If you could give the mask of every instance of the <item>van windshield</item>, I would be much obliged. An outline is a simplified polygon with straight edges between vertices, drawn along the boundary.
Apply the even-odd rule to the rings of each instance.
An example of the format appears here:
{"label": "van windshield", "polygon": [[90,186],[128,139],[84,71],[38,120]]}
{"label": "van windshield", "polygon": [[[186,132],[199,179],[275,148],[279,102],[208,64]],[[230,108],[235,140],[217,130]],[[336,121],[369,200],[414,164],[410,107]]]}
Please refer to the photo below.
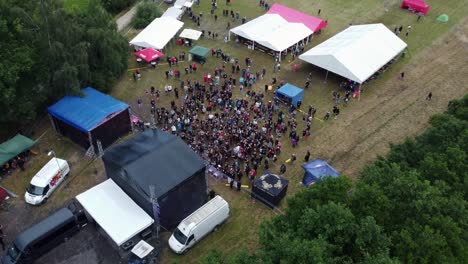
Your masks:
{"label": "van windshield", "polygon": [[11,245],[13,246],[9,247],[7,253],[12,260],[17,260],[19,256],[20,252],[16,247],[15,245]]}
{"label": "van windshield", "polygon": [[43,187],[39,187],[31,184],[31,186],[30,184],[27,190],[27,192],[33,195],[43,195],[44,189]]}
{"label": "van windshield", "polygon": [[174,232],[174,236],[179,243],[183,245],[185,245],[186,240],[187,242],[187,238],[177,227],[176,230]]}

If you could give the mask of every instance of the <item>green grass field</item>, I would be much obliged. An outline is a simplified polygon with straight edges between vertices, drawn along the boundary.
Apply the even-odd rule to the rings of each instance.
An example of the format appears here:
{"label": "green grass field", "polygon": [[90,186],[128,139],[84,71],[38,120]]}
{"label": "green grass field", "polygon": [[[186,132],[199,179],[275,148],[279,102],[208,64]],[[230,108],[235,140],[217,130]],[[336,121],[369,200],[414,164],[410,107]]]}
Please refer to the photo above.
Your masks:
{"label": "green grass field", "polygon": [[[321,18],[326,19],[329,24],[321,34],[314,37],[307,50],[320,43],[344,29],[350,24],[383,23],[392,30],[396,26],[412,25],[411,35],[403,40],[408,43],[408,55],[389,68],[382,77],[372,82],[364,88],[363,101],[374,96],[396,76],[402,68],[411,63],[419,52],[428,47],[447,33],[468,13],[468,1],[451,0],[430,2],[431,6],[428,16],[416,23],[416,15],[399,8],[400,0],[363,0],[359,1],[339,0],[293,1],[282,0],[277,2],[313,15],[317,15],[317,9],[321,9]],[[331,110],[333,103],[331,99],[332,91],[338,89],[340,77],[330,73],[325,83],[325,71],[297,60],[291,62],[289,57],[283,61],[280,73],[272,74],[273,58],[260,52],[248,50],[245,46],[236,47],[233,42],[224,43],[221,38],[227,33],[226,25],[230,18],[222,17],[222,9],[239,11],[240,15],[252,19],[264,14],[264,9],[260,8],[256,0],[234,0],[232,7],[225,7],[225,1],[219,1],[217,23],[209,14],[209,1],[202,1],[201,7],[193,6],[194,13],[203,12],[204,18],[200,28],[185,18],[185,28],[210,30],[219,34],[218,39],[214,40],[205,38],[194,43],[210,48],[218,48],[243,62],[246,55],[253,59],[253,71],[260,70],[264,65],[267,69],[266,79],[258,82],[252,89],[256,91],[262,91],[265,83],[270,82],[273,76],[302,87],[308,74],[312,72],[311,86],[304,94],[303,109],[312,104],[318,109],[318,115],[320,119],[327,110]],[[210,179],[209,186],[229,201],[231,209],[231,216],[226,224],[217,232],[208,236],[183,256],[178,256],[166,249],[162,253],[162,263],[197,263],[212,248],[227,254],[237,249],[255,250],[258,246],[257,229],[262,221],[276,214],[251,200],[247,192],[238,193],[230,190],[223,183]],[[50,203],[34,211],[38,215],[42,215],[90,187],[103,178],[102,161],[97,161],[89,165],[89,161],[83,158],[84,152],[68,140],[55,136],[47,120],[44,120],[39,134],[48,131],[40,143],[40,152],[47,148],[54,148],[58,156],[72,160],[74,174],[67,188],[59,189]],[[142,79],[135,83],[132,78],[132,70],[128,71],[115,86],[111,95],[130,104],[137,115],[149,121],[149,99],[145,92],[153,85],[161,91],[168,82],[179,87],[179,81],[165,79],[164,73],[169,66],[161,65],[155,70],[142,68]],[[290,181],[288,196],[304,189],[300,182],[303,172],[300,166],[303,156],[309,148],[312,153],[312,159],[317,157],[318,149],[338,155],[338,151],[318,141],[314,136],[319,134],[330,139],[335,132],[331,127],[338,122],[345,122],[341,118],[324,122],[315,119],[312,125],[312,137],[306,141],[300,141],[297,149],[292,149],[289,142],[283,138],[283,153],[279,158],[279,162],[289,159],[289,153],[296,153],[299,161],[293,165],[288,165],[286,176]],[[3,180],[2,184],[18,193],[20,197],[14,204],[24,203],[21,196],[34,173],[47,161],[48,157],[40,153],[28,166],[28,171]],[[182,73],[182,79],[202,79],[203,72],[211,72],[222,64],[219,59],[209,56],[206,64],[199,67],[198,73],[186,76]],[[368,105],[352,100],[348,107],[341,107],[343,115],[360,115],[359,111]],[[71,9],[84,7],[89,0],[65,0],[65,6]],[[172,43],[163,51],[167,55],[176,55],[181,51],[187,51],[187,47],[180,47]],[[171,100],[176,100],[173,94],[166,96],[162,91],[159,106],[169,106]],[[447,24],[436,23],[436,17],[444,12],[450,16],[450,20]],[[138,67],[132,54],[129,58],[129,68],[134,69]],[[142,108],[137,108],[137,98],[143,98],[144,104]],[[291,68],[295,63],[299,63],[299,72],[294,73]],[[343,129],[355,130],[366,128],[350,126]],[[183,72],[186,62],[180,62],[179,69]],[[279,164],[270,168],[274,172],[279,171]],[[131,30],[128,35],[129,39],[138,32]],[[237,89],[233,97],[242,96]],[[240,23],[231,21],[232,28]],[[283,201],[281,208],[285,208],[287,202]],[[266,98],[273,98],[270,93]]]}
{"label": "green grass field", "polygon": [[90,1],[91,0],[64,0],[63,5],[64,3],[64,8],[68,11],[77,11],[82,10],[86,8]]}
{"label": "green grass field", "polygon": [[[408,44],[407,56],[401,59],[386,72],[384,76],[365,87],[365,96],[372,93],[391,78],[395,77],[404,65],[411,61],[412,57],[439,37],[451,29],[467,11],[467,2],[451,0],[445,3],[432,3],[430,13],[419,22],[416,22],[417,16],[399,8],[400,1],[378,1],[374,0],[352,1],[333,0],[329,1],[277,1],[283,4],[316,16],[318,8],[322,9],[320,18],[327,20],[329,24],[321,34],[314,37],[312,41],[306,48],[307,50],[320,43],[352,24],[383,23],[392,30],[396,26],[412,25],[412,32],[408,38],[402,37]],[[258,1],[245,1],[234,1],[233,7],[225,7],[224,0],[220,2],[217,10],[218,20],[214,21],[209,12],[209,3],[204,2],[199,7],[193,6],[195,14],[202,12],[204,17],[200,28],[185,18],[183,27],[216,32],[220,35],[216,40],[206,38],[198,41],[194,44],[212,48],[219,48],[242,62],[246,56],[252,58],[254,72],[265,66],[268,72],[265,80],[256,83],[253,90],[262,91],[265,83],[270,82],[273,76],[302,88],[309,72],[313,73],[311,87],[304,94],[303,106],[314,105],[318,110],[318,117],[322,117],[327,110],[331,110],[333,103],[331,99],[332,91],[337,90],[340,78],[332,74],[328,75],[328,81],[324,83],[325,71],[296,60],[292,62],[290,56],[281,63],[282,69],[280,73],[272,74],[273,58],[260,52],[248,50],[245,46],[235,46],[233,42],[224,43],[222,39],[227,32],[226,25],[229,20],[232,28],[241,23],[222,16],[222,9],[233,10],[252,19],[261,15],[266,11],[258,6]],[[254,250],[258,244],[256,231],[260,221],[274,215],[262,206],[251,201],[246,193],[237,193],[226,188],[222,183],[211,181],[210,186],[228,200],[232,209],[232,216],[226,225],[216,233],[209,236],[183,256],[177,256],[168,250],[163,252],[163,263],[195,263],[211,249],[216,249],[226,253],[236,249]],[[149,100],[144,93],[153,85],[161,91],[168,82],[179,87],[179,81],[165,79],[164,72],[169,66],[161,65],[157,70],[142,70],[142,80],[134,83],[131,76],[131,71],[120,81],[112,95],[130,103],[137,114],[149,121]],[[300,183],[303,172],[300,167],[301,161],[294,165],[288,165],[287,177],[291,180],[287,195],[291,195],[304,188]],[[211,72],[222,64],[218,59],[209,56],[206,64],[199,67],[198,73],[186,76],[182,73],[182,79],[201,79],[204,72]],[[298,148],[292,149],[287,141],[283,139],[284,151],[279,160],[283,161],[289,158],[289,153],[296,153],[300,161],[307,149],[311,148],[311,143],[300,142]],[[180,51],[187,51],[187,47],[179,47],[173,43],[163,51],[167,55],[177,56]],[[313,121],[312,133],[328,129],[328,122]],[[447,13],[450,17],[449,23],[443,24],[435,22],[437,15]],[[176,99],[173,95],[166,96],[162,93],[160,105],[169,106],[169,102]],[[363,106],[353,100],[347,108],[342,107],[342,111],[354,111]],[[143,98],[144,105],[140,110],[136,105],[137,98]],[[130,68],[138,68],[132,55],[129,60]],[[299,63],[299,72],[293,73],[292,68],[295,63]],[[186,62],[181,62],[178,67],[183,72]],[[279,171],[279,164],[270,169]],[[137,33],[130,32],[129,39]],[[239,92],[235,91],[235,96],[242,96]],[[286,206],[284,201],[282,207]]]}

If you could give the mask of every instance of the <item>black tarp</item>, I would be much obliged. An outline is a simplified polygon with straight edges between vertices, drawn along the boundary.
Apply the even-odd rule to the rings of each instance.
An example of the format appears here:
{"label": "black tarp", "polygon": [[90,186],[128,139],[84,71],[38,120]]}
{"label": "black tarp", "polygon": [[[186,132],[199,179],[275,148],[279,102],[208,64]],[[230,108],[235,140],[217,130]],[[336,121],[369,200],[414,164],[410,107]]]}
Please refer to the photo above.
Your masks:
{"label": "black tarp", "polygon": [[265,170],[265,174],[255,180],[252,186],[252,192],[251,197],[255,198],[271,208],[273,208],[279,204],[286,194],[288,185],[288,180]]}
{"label": "black tarp", "polygon": [[160,208],[160,221],[162,226],[169,229],[176,227],[180,221],[204,204],[207,200],[207,186],[205,174],[205,162],[178,137],[159,130],[148,130],[119,145],[112,147],[105,151],[103,159],[107,177],[112,179],[141,207],[150,215],[154,217],[151,200],[150,185],[155,185],[155,192]]}

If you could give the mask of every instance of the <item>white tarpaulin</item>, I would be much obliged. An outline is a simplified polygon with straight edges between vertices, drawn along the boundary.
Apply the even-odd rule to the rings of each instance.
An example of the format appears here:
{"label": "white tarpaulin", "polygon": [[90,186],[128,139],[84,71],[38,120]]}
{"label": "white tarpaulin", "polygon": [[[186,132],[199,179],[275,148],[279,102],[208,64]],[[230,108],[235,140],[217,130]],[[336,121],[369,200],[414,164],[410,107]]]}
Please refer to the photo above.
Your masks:
{"label": "white tarpaulin", "polygon": [[170,7],[163,13],[161,17],[171,17],[179,20],[181,19],[184,12],[185,11],[179,8],[174,7]]}
{"label": "white tarpaulin", "polygon": [[162,50],[166,45],[177,33],[182,27],[184,23],[178,20],[171,17],[161,17],[154,20],[134,38],[130,42],[130,44],[141,47],[146,48],[150,47],[155,49]]}
{"label": "white tarpaulin", "polygon": [[348,28],[322,43],[299,56],[300,59],[357,82],[362,83],[370,77],[382,67],[395,57],[407,47],[407,44],[404,42],[383,24],[371,24],[367,25],[360,25],[352,26]]}
{"label": "white tarpaulin", "polygon": [[153,224],[154,220],[129,197],[111,178],[104,182],[76,196],[76,198],[88,213],[119,247],[133,237]]}
{"label": "white tarpaulin", "polygon": [[184,38],[195,40],[198,40],[203,32],[191,29],[184,29],[179,36],[179,37]]}
{"label": "white tarpaulin", "polygon": [[303,24],[301,23],[291,23],[285,20],[284,18],[277,14],[265,14],[247,23],[231,29],[231,32],[237,35],[255,42],[275,51],[282,51],[294,45],[304,39],[313,34],[313,31]]}

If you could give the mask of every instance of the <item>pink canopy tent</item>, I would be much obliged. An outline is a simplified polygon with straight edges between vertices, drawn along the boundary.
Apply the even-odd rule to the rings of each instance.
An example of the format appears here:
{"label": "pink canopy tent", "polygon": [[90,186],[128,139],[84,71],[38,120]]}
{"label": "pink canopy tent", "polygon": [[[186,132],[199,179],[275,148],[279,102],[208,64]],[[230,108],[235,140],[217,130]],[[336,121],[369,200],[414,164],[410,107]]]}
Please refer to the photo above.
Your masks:
{"label": "pink canopy tent", "polygon": [[422,14],[426,15],[430,7],[430,5],[429,5],[422,0],[403,0],[401,5],[400,7],[404,9],[409,9],[410,11],[414,11],[418,13],[422,13]]}
{"label": "pink canopy tent", "polygon": [[164,54],[161,52],[152,48],[146,48],[134,53],[136,56],[148,62],[150,62],[154,60],[163,56]]}
{"label": "pink canopy tent", "polygon": [[284,18],[287,21],[293,23],[302,23],[314,32],[317,32],[328,25],[324,20],[318,18],[301,12],[287,7],[277,3],[274,3],[267,13],[270,14],[277,14]]}

